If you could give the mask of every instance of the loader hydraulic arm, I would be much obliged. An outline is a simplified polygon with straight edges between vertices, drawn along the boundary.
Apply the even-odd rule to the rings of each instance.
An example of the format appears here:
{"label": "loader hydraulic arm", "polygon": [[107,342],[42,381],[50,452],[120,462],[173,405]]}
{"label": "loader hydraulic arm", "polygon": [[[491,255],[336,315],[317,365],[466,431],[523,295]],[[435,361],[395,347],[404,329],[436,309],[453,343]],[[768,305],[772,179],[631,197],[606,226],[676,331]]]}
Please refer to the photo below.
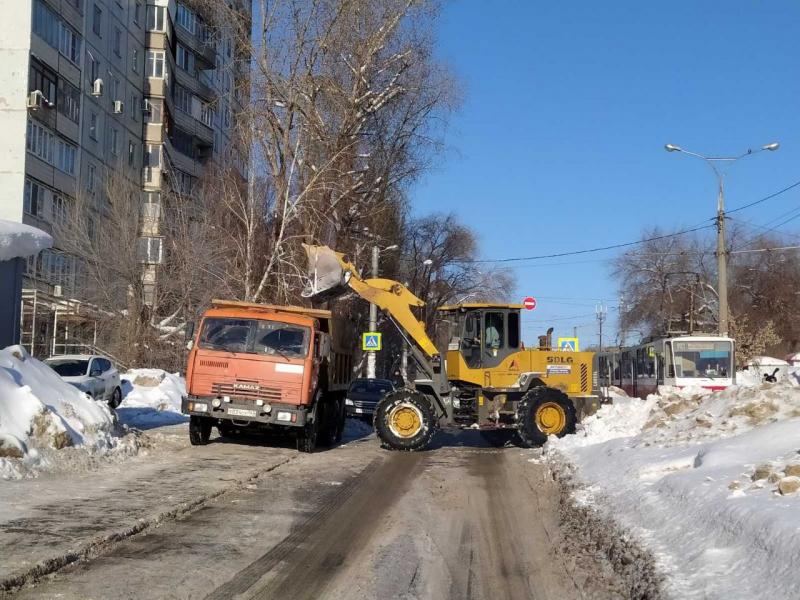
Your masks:
{"label": "loader hydraulic arm", "polygon": [[334,298],[352,290],[362,298],[376,305],[391,316],[405,335],[409,336],[430,359],[439,354],[434,343],[426,333],[424,324],[418,320],[410,307],[421,307],[426,304],[399,282],[387,279],[378,278],[362,279],[357,269],[344,254],[334,251],[326,246],[315,246],[303,244],[309,259],[309,284],[302,296],[317,300],[325,300]]}

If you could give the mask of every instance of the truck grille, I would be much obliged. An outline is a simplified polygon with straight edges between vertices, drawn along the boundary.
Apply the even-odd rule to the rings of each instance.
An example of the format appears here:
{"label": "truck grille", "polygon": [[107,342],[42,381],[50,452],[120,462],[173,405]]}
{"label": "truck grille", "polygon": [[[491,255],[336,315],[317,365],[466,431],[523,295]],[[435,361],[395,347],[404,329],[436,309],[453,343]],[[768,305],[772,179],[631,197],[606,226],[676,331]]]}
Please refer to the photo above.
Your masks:
{"label": "truck grille", "polygon": [[229,396],[233,398],[239,398],[262,399],[269,401],[281,401],[281,390],[273,388],[264,387],[260,385],[255,381],[239,381],[228,383],[223,383],[217,382],[212,384],[212,393],[218,395]]}

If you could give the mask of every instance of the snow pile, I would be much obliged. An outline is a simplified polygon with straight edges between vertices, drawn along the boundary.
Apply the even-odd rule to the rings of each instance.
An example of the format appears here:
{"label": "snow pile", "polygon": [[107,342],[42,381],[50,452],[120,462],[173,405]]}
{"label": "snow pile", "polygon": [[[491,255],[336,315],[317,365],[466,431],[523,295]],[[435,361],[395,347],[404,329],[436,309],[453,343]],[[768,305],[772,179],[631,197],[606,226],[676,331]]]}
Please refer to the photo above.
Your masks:
{"label": "snow pile", "polygon": [[0,219],[0,261],[5,261],[17,258],[23,258],[34,255],[44,249],[49,248],[53,245],[53,238],[48,234],[34,227],[20,223]]}
{"label": "snow pile", "polygon": [[114,418],[106,404],[92,400],[87,395],[65,382],[51,368],[30,356],[22,346],[11,346],[0,351],[0,478],[15,478],[35,473],[38,468],[47,466],[50,461],[47,457],[48,451],[79,447],[91,451],[103,451],[116,446]]}
{"label": "snow pile", "polygon": [[178,374],[172,374],[160,369],[133,369],[121,375],[124,399],[117,412],[121,421],[126,424],[145,429],[184,422],[188,419],[181,414],[181,398],[186,395],[185,379]]}
{"label": "snow pile", "polygon": [[573,464],[580,483],[585,484],[579,495],[624,524],[654,555],[660,568],[667,576],[666,593],[677,598],[742,597],[794,597],[800,585],[800,536],[800,427],[800,389],[790,381],[751,387],[737,386],[715,394],[702,390],[670,390],[643,400],[617,398],[584,422],[576,435],[549,441],[545,449],[548,459],[556,463],[565,460]]}

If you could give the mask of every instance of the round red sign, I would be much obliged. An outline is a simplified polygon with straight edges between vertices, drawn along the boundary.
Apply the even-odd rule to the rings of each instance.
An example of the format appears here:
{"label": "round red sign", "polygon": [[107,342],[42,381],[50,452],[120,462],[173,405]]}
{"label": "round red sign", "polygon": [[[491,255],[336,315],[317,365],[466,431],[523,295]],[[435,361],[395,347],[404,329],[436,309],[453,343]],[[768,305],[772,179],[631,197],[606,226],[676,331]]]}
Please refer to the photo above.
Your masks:
{"label": "round red sign", "polygon": [[528,310],[534,310],[536,307],[537,303],[535,298],[529,296],[523,299],[523,306]]}

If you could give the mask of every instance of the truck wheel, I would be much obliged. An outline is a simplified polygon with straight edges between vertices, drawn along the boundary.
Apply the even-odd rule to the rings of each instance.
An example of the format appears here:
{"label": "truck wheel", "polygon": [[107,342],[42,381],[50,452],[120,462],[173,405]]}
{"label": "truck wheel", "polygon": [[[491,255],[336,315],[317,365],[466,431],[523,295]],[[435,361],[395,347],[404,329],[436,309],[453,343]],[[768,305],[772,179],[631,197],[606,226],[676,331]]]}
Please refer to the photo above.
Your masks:
{"label": "truck wheel", "polygon": [[517,409],[517,424],[519,436],[523,446],[528,447],[542,446],[547,440],[548,436],[553,435],[562,437],[575,431],[576,419],[575,407],[569,397],[559,390],[548,387],[536,387],[529,391],[520,402]]}
{"label": "truck wheel", "polygon": [[317,442],[319,431],[319,417],[322,416],[318,413],[313,423],[307,423],[303,428],[298,431],[296,441],[298,451],[305,453],[313,453],[317,446]]}
{"label": "truck wheel", "polygon": [[339,445],[342,441],[346,421],[344,403],[343,399],[341,399],[336,401],[335,426],[335,431],[333,443]]}
{"label": "truck wheel", "polygon": [[115,409],[121,404],[122,400],[122,395],[121,391],[119,387],[115,387],[115,389],[113,390],[111,398],[108,403],[111,408]]}
{"label": "truck wheel", "polygon": [[394,450],[411,451],[422,450],[428,445],[436,430],[438,421],[433,406],[427,397],[417,392],[410,390],[400,390],[386,395],[378,404],[375,411],[373,426],[384,446]]}
{"label": "truck wheel", "polygon": [[204,445],[208,443],[212,427],[211,421],[208,418],[191,415],[190,417],[189,428],[190,445]]}

